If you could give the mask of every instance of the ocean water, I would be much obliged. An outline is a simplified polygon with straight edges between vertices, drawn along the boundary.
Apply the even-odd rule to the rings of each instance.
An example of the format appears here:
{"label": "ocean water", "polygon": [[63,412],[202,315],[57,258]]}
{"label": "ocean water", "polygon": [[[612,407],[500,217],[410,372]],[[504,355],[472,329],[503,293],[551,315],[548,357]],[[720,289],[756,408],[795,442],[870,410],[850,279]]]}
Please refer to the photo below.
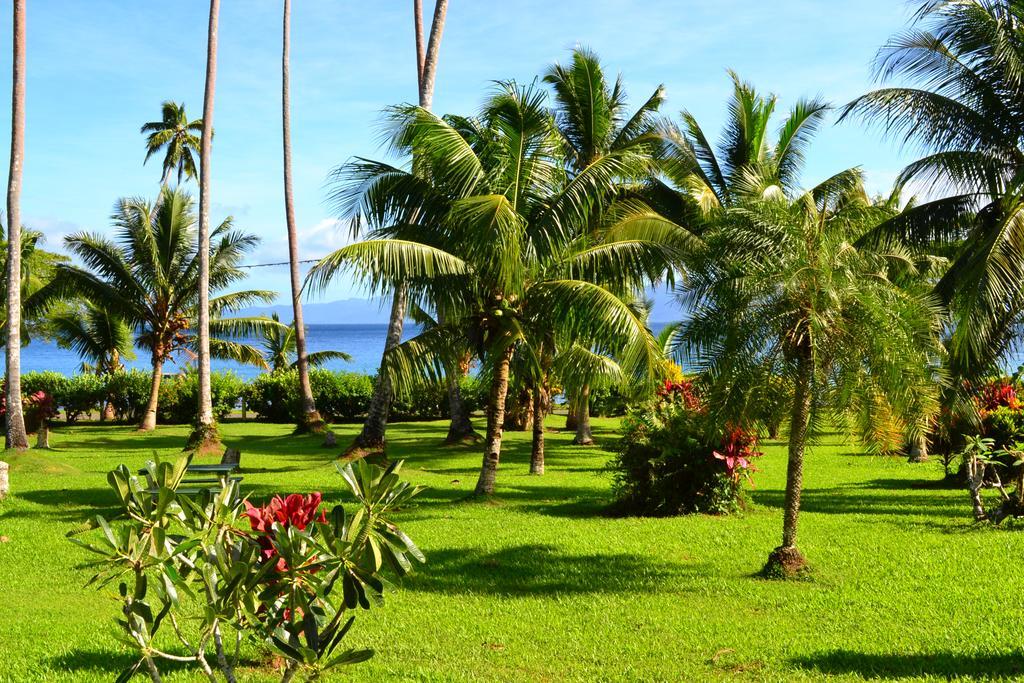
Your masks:
{"label": "ocean water", "polygon": [[[351,362],[332,361],[323,366],[330,370],[359,372],[373,375],[377,370],[384,347],[387,325],[379,324],[325,324],[307,326],[307,345],[310,352],[329,350],[344,351],[352,356]],[[74,351],[60,348],[56,343],[43,341],[36,339],[22,349],[21,362],[23,372],[51,370],[70,375],[79,373],[81,360]],[[232,371],[241,377],[248,379],[260,374],[262,370],[256,367],[213,359],[212,364],[214,371]],[[127,366],[148,370],[152,367],[146,351],[136,350],[136,358],[125,362]],[[165,365],[165,372],[174,373],[189,365],[188,359],[179,358]],[[404,337],[415,335],[418,331],[414,325],[406,323]],[[259,347],[259,339],[250,339],[246,342]]]}
{"label": "ocean water", "polygon": [[[344,351],[352,356],[352,360],[347,362],[338,360],[329,361],[324,367],[334,371],[345,371],[373,374],[377,371],[383,351],[387,329],[387,324],[315,324],[307,326],[307,345],[310,352],[329,350]],[[22,349],[21,362],[23,372],[52,370],[68,375],[80,373],[81,360],[74,351],[61,348],[55,343],[36,339]],[[231,371],[245,379],[250,379],[264,371],[259,368],[228,361],[214,360],[212,364],[214,371]],[[148,355],[145,351],[137,349],[135,360],[126,360],[124,365],[148,371],[151,367]],[[195,364],[183,356],[167,363],[164,368],[166,373],[173,374]],[[407,320],[402,338],[407,339],[419,332],[418,327]],[[651,323],[652,331],[657,335],[665,323]],[[260,340],[253,338],[245,341],[259,348]],[[0,347],[0,360],[5,355]]]}

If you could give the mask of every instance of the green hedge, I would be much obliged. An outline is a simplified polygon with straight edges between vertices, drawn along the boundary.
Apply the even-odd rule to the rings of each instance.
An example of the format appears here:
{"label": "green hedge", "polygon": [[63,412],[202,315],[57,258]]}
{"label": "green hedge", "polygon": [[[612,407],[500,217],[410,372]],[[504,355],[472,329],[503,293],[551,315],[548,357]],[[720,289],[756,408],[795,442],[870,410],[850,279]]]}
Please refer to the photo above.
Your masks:
{"label": "green hedge", "polygon": [[[69,377],[53,371],[27,373],[21,378],[25,394],[42,390],[52,397],[56,406],[71,423],[89,413],[100,411],[108,400],[112,403],[117,419],[128,422],[140,421],[149,397],[151,373],[134,369],[110,375],[81,374]],[[213,373],[211,379],[215,417],[223,420],[244,399],[246,407],[262,420],[284,423],[294,422],[300,410],[297,370],[260,374],[247,383],[233,373]],[[318,409],[329,421],[352,421],[365,414],[373,394],[374,377],[362,374],[315,369],[311,371],[311,382]],[[158,424],[187,424],[193,420],[198,399],[198,379],[194,370],[178,375],[165,375],[161,383],[158,410]],[[447,388],[443,385],[420,386],[394,401],[390,415],[396,420],[423,420],[448,418],[449,412]],[[474,378],[464,378],[461,384],[462,395],[470,411],[482,408],[480,382]]]}

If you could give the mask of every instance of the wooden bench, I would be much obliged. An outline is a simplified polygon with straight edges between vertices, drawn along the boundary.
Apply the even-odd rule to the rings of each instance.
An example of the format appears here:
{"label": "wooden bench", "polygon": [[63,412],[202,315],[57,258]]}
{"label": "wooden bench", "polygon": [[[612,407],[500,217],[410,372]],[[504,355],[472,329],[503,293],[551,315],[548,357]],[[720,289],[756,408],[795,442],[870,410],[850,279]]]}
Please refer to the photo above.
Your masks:
{"label": "wooden bench", "polygon": [[[243,476],[232,476],[240,468],[240,452],[229,448],[225,452],[220,463],[214,464],[193,464],[188,466],[185,474],[180,484],[176,490],[179,495],[195,495],[204,490],[221,490],[230,482],[242,482]],[[146,476],[149,493],[156,495],[159,489],[152,480],[147,469],[139,469],[139,474]]]}

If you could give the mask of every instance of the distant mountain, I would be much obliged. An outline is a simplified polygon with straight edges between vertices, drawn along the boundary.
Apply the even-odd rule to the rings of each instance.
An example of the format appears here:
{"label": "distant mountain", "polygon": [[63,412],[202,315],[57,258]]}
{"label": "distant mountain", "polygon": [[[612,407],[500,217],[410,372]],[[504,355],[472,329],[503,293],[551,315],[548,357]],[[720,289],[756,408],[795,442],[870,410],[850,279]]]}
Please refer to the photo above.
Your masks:
{"label": "distant mountain", "polygon": [[[304,303],[303,308],[303,315],[306,325],[341,324],[387,324],[389,317],[389,310],[379,301],[354,298],[321,303]],[[276,312],[283,322],[291,322],[293,315],[291,304],[279,304],[271,306],[260,306],[243,309],[237,315],[247,316],[270,315]]]}

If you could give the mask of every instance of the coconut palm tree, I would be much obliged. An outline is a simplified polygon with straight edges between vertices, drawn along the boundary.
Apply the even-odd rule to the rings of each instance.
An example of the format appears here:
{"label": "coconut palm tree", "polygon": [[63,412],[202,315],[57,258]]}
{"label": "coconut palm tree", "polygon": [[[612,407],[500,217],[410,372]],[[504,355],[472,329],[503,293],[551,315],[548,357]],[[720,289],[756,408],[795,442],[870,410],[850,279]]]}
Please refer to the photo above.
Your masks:
{"label": "coconut palm tree", "polygon": [[[83,265],[59,265],[54,280],[43,289],[52,296],[79,296],[88,301],[101,302],[106,310],[123,318],[134,330],[137,344],[149,352],[153,369],[149,402],[139,428],[146,431],[155,429],[158,398],[164,364],[181,352],[195,353],[197,346],[195,327],[199,312],[199,256],[196,244],[196,218],[192,199],[181,190],[165,188],[155,205],[141,199],[121,199],[112,215],[116,241],[97,234],[79,233],[67,237],[64,244]],[[211,342],[212,353],[220,358],[267,367],[260,350],[232,339],[261,332],[281,324],[266,318],[233,318],[221,316],[252,304],[272,301],[276,295],[273,291],[247,290],[218,295],[210,300],[211,328],[218,337]],[[256,246],[259,238],[235,230],[229,218],[213,230],[214,245],[209,252],[211,289],[221,291],[246,276],[238,266],[244,256]]]}
{"label": "coconut palm tree", "polygon": [[[280,323],[280,319],[277,313],[273,313],[270,318],[277,325],[267,326],[263,331],[263,338],[262,345],[263,355],[269,368],[275,372],[298,367],[297,340],[298,336],[295,323],[285,325]],[[319,367],[332,360],[351,361],[352,357],[345,352],[333,350],[326,350],[308,354],[307,361],[310,366]]]}
{"label": "coconut palm tree", "polygon": [[57,313],[50,318],[52,332],[59,345],[75,351],[83,361],[83,364],[98,374],[111,374],[124,369],[123,359],[135,359],[133,329],[127,321],[107,307],[88,302],[80,308],[75,308]]}
{"label": "coconut palm tree", "polygon": [[[599,229],[605,211],[613,198],[629,185],[648,179],[654,174],[654,154],[658,141],[655,118],[664,98],[664,88],[660,85],[635,112],[630,113],[621,74],[611,85],[606,77],[598,56],[589,49],[579,47],[573,51],[571,65],[554,64],[543,78],[554,90],[557,130],[566,149],[567,172],[572,176],[584,173],[597,161],[610,155],[620,163],[616,185],[605,188],[604,196],[594,197],[595,201],[586,233],[594,233]],[[576,419],[575,445],[593,445],[589,414],[589,397],[591,386],[583,382],[572,395],[572,412]],[[577,361],[584,356],[576,354]]]}
{"label": "coconut palm tree", "polygon": [[893,38],[877,53],[874,76],[897,84],[866,93],[846,106],[842,117],[857,118],[880,127],[885,134],[924,151],[927,155],[905,167],[897,182],[912,183],[940,198],[923,203],[885,223],[872,237],[895,236],[930,250],[955,247],[954,259],[935,287],[936,293],[952,315],[949,361],[952,374],[963,379],[976,379],[994,369],[1000,358],[1019,344],[1024,298],[1024,110],[1020,106],[1024,93],[1024,4],[1007,0],[920,1],[911,26]]}
{"label": "coconut palm tree", "polygon": [[677,222],[699,229],[702,221],[713,220],[723,210],[749,199],[787,196],[799,191],[806,148],[828,114],[829,105],[819,98],[798,100],[776,131],[771,122],[778,102],[775,95],[760,95],[752,85],[741,80],[735,72],[728,71],[734,87],[728,106],[727,121],[720,143],[716,149],[693,115],[685,110],[681,114],[681,127],[667,121],[661,126],[662,148],[660,155],[660,168],[664,177],[653,180],[646,196],[655,208]]}
{"label": "coconut palm tree", "polygon": [[848,415],[866,440],[878,437],[873,428],[881,415],[901,421],[907,434],[920,434],[937,407],[940,317],[926,290],[910,288],[903,283],[915,269],[915,255],[897,244],[858,246],[858,241],[890,215],[875,208],[864,194],[860,171],[850,168],[804,193],[750,197],[731,204],[703,234],[706,249],[690,260],[687,279],[680,291],[682,304],[692,314],[677,333],[678,350],[692,366],[703,372],[720,423],[749,424],[761,403],[770,400],[779,377],[793,385],[789,405],[788,459],[782,544],[770,554],[766,575],[789,575],[803,568],[805,561],[796,544],[805,451],[819,424],[841,424]]}
{"label": "coconut palm tree", "polygon": [[213,452],[220,447],[219,431],[213,415],[210,357],[211,353],[210,294],[211,276],[210,249],[211,240],[210,219],[210,183],[214,104],[216,79],[218,26],[220,0],[210,0],[207,40],[207,54],[201,146],[198,234],[198,313],[197,348],[198,406],[195,426],[186,443],[186,448],[200,452]]}
{"label": "coconut palm tree", "polygon": [[283,0],[282,51],[282,128],[285,212],[289,251],[289,270],[294,324],[290,329],[290,342],[297,357],[296,363],[301,401],[301,413],[298,426],[301,431],[323,431],[325,424],[316,407],[309,375],[309,366],[315,363],[307,356],[306,341],[301,296],[301,278],[299,270],[299,246],[295,220],[293,190],[292,185],[289,88],[290,82],[290,28],[291,0]]}
{"label": "coconut palm tree", "polygon": [[12,118],[11,149],[7,198],[8,237],[6,317],[6,446],[10,448],[25,449],[28,445],[22,409],[20,360],[21,342],[21,231],[20,200],[24,155],[25,120],[26,0],[13,0]]}
{"label": "coconut palm tree", "polygon": [[[21,235],[20,263],[21,279],[21,329],[20,333],[22,346],[29,344],[31,337],[38,333],[47,334],[46,312],[58,302],[51,300],[43,300],[39,295],[44,285],[53,278],[57,264],[69,262],[66,256],[45,250],[40,247],[46,239],[41,232],[22,228]],[[8,248],[6,242],[0,242],[0,261],[3,265],[2,280],[6,288]],[[0,320],[3,326],[0,332],[6,340],[7,318],[6,300],[0,307]]]}
{"label": "coconut palm tree", "polygon": [[183,103],[178,103],[168,100],[161,104],[161,120],[144,123],[140,130],[141,134],[148,134],[146,140],[147,151],[144,164],[154,155],[164,152],[162,167],[163,173],[161,185],[167,186],[176,172],[178,185],[185,179],[195,179],[198,175],[195,157],[199,153],[201,142],[195,133],[203,129],[203,119],[189,120]]}
{"label": "coconut palm tree", "polygon": [[388,110],[393,133],[389,145],[413,159],[417,172],[363,159],[347,164],[337,199],[348,208],[347,217],[374,225],[373,239],[340,249],[319,262],[307,277],[307,285],[319,290],[341,271],[351,270],[376,293],[404,284],[412,298],[441,303],[451,317],[385,353],[381,374],[398,387],[420,377],[438,380],[467,346],[475,349],[490,380],[487,425],[478,494],[492,494],[500,455],[505,404],[513,355],[520,353],[527,360],[522,364],[535,378],[540,365],[536,351],[542,342],[533,331],[547,327],[594,348],[618,350],[625,373],[648,379],[660,362],[660,352],[646,327],[614,292],[658,276],[677,255],[666,243],[636,236],[652,229],[650,216],[621,212],[618,223],[604,228],[600,241],[582,237],[597,197],[616,181],[622,162],[615,154],[603,157],[575,177],[567,177],[564,158],[543,91],[509,82],[501,84],[477,117],[439,118],[422,107],[402,106]]}
{"label": "coconut palm tree", "polygon": [[[363,427],[350,448],[354,452],[377,450],[383,450],[386,442],[386,428],[392,397],[392,388],[383,374],[379,373]],[[448,0],[436,0],[427,48],[421,61],[417,52],[418,98],[420,107],[429,111],[432,104],[441,41],[446,19]],[[400,285],[394,289],[384,350],[385,354],[399,344],[403,333],[404,317],[408,307],[408,295],[405,287]],[[422,12],[421,5],[414,0],[414,17],[420,17],[416,21],[417,40],[422,42]],[[336,170],[336,175],[345,175],[344,166]]]}

